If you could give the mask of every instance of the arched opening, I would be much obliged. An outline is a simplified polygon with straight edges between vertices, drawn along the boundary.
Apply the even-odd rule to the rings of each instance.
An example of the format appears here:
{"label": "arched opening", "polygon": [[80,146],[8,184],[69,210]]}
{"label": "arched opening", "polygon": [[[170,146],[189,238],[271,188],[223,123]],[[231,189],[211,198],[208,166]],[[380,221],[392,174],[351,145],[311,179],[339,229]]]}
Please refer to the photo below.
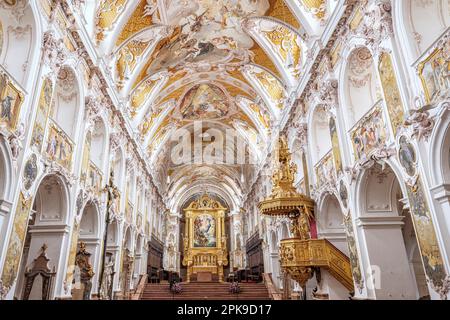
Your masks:
{"label": "arched opening", "polygon": [[450,26],[450,16],[448,13],[450,9],[450,3],[446,0],[429,0],[425,1],[400,1],[403,8],[403,19],[406,26],[408,39],[411,46],[414,61],[428,49],[438,37],[442,35],[446,29]]}
{"label": "arched opening", "polygon": [[133,277],[134,287],[136,287],[139,280],[139,276],[144,273],[145,273],[145,267],[143,266],[144,256],[144,249],[143,244],[144,246],[144,241],[142,235],[139,234],[137,238],[135,252],[135,257],[134,272]]}
{"label": "arched opening", "polygon": [[60,69],[57,78],[57,80],[53,99],[54,105],[51,111],[51,117],[56,123],[70,138],[73,142],[75,140],[78,116],[79,94],[79,90],[75,73],[71,68],[65,66]]}
{"label": "arched opening", "polygon": [[118,187],[120,192],[123,193],[124,184],[123,183],[125,176],[124,172],[125,170],[125,163],[122,149],[118,149],[115,154],[113,162],[114,174],[114,182],[117,187]]}
{"label": "arched opening", "polygon": [[344,114],[347,130],[349,130],[362,118],[368,113],[381,98],[381,90],[377,76],[377,72],[373,57],[370,51],[365,47],[359,47],[351,52],[348,59],[344,75]]}
{"label": "arched opening", "polygon": [[94,203],[90,202],[86,204],[86,205],[83,211],[80,223],[79,231],[78,244],[78,249],[84,244],[86,252],[89,256],[89,262],[91,266],[94,273],[94,277],[91,280],[92,289],[90,293],[91,295],[97,293],[98,274],[99,274],[97,267],[99,264],[99,259],[101,255],[100,250],[99,220],[99,216],[97,207]]}
{"label": "arched opening", "polygon": [[75,73],[68,67],[62,67],[59,71],[53,97],[53,103],[50,110],[50,115],[48,139],[46,150],[46,154],[50,159],[54,160],[67,169],[72,171],[73,156],[75,148],[75,142],[79,112],[79,90],[76,79]]}
{"label": "arched opening", "polygon": [[90,158],[93,163],[98,169],[100,172],[104,173],[104,163],[106,148],[106,130],[104,122],[99,118],[95,122],[94,127],[92,131],[91,141],[90,154]]}
{"label": "arched opening", "polygon": [[271,232],[270,239],[270,260],[272,275],[272,279],[275,285],[279,288],[281,287],[282,281],[280,271],[279,243],[278,238],[275,232]]}
{"label": "arched opening", "polygon": [[[30,215],[24,246],[22,253],[21,264],[18,275],[18,280],[15,293],[15,297],[19,299],[42,300],[46,296],[51,299],[54,294],[52,285],[46,289],[50,292],[44,294],[45,288],[43,278],[38,276],[31,281],[27,274],[34,266],[34,262],[43,252],[48,260],[47,265],[54,273],[58,270],[64,270],[60,265],[63,250],[62,246],[66,235],[66,220],[68,205],[66,187],[62,180],[57,175],[49,175],[42,180],[37,190]],[[31,290],[26,290],[27,284],[31,286]],[[53,283],[58,275],[54,274]]]}
{"label": "arched opening", "polygon": [[[130,223],[133,221],[133,217],[134,209],[133,211],[136,188],[136,174],[134,171],[130,171],[127,176],[125,196],[125,218],[128,223]],[[154,230],[159,230],[157,226],[158,225],[155,225],[157,218],[156,220],[155,218],[153,228],[154,226]]]}
{"label": "arched opening", "polygon": [[327,195],[323,202],[322,208],[318,214],[317,221],[318,237],[327,239],[342,252],[348,255],[348,249],[346,240],[346,236],[344,226],[344,216],[342,212],[340,204],[336,196],[332,195]]}
{"label": "arched opening", "polygon": [[126,298],[129,293],[132,286],[133,267],[134,261],[133,253],[131,228],[129,227],[125,231],[124,240],[122,254],[122,264],[120,272],[120,278],[121,294]]}
{"label": "arched opening", "polygon": [[[329,194],[325,196],[317,216],[317,222],[318,238],[322,239],[326,239],[339,250],[348,257],[349,255],[349,250],[344,225],[344,216],[339,202],[335,195]],[[317,285],[317,289],[314,294],[317,298],[326,297],[330,300],[344,300],[349,298],[349,291],[335,278],[325,269],[321,269],[320,281]]]}
{"label": "arched opening", "polygon": [[372,289],[377,299],[417,299],[429,296],[423,266],[417,264],[418,257],[414,250],[418,246],[409,209],[405,209],[403,203],[404,195],[396,175],[387,164],[384,169],[381,165],[376,164],[365,172],[361,181],[360,202],[359,232],[362,236],[367,256],[364,261],[366,273],[372,274],[373,282]]}
{"label": "arched opening", "polygon": [[297,166],[297,172],[294,183],[296,187],[300,189],[304,188],[301,184],[302,180],[304,182],[303,154],[304,152],[302,148],[301,142],[297,139],[296,139],[293,144],[291,151],[292,151],[292,159],[293,163]]}
{"label": "arched opening", "polygon": [[313,113],[312,120],[312,129],[310,135],[312,143],[311,144],[311,150],[313,158],[313,163],[316,164],[326,155],[329,153],[332,147],[332,143],[330,135],[329,122],[329,117],[327,112],[323,106],[317,106]]}
{"label": "arched opening", "polygon": [[118,222],[115,220],[111,222],[108,227],[108,232],[107,245],[113,247],[119,245],[117,244],[118,238]]}
{"label": "arched opening", "polygon": [[[0,6],[0,29],[0,65],[6,69],[19,84],[26,88],[30,81],[30,71],[39,54],[35,54],[39,47],[37,35],[37,26],[32,7],[28,1],[4,1]],[[20,16],[12,14],[13,9],[21,12]]]}

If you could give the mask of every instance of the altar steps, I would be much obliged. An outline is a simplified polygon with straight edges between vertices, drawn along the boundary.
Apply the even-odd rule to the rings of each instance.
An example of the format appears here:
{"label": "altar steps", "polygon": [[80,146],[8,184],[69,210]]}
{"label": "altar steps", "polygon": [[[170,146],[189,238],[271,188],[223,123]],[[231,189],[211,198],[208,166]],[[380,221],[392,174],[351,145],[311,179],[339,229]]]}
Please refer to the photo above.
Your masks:
{"label": "altar steps", "polygon": [[270,300],[269,293],[264,283],[240,283],[241,291],[239,295],[229,293],[229,283],[210,283],[192,282],[190,283],[182,283],[182,293],[174,295],[169,291],[169,284],[147,284],[140,298],[142,300],[238,300]]}

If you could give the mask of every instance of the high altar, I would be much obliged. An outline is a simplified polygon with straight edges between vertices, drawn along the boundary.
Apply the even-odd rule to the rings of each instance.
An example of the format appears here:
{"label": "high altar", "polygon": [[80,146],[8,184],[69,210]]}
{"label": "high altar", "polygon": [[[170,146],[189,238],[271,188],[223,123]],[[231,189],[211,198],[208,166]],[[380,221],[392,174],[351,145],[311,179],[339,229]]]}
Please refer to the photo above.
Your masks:
{"label": "high altar", "polygon": [[190,281],[192,275],[207,274],[216,275],[221,283],[224,277],[223,267],[228,265],[225,224],[224,222],[226,210],[219,202],[212,199],[206,194],[194,201],[185,209],[186,225],[184,241],[184,254],[183,265],[187,267],[187,281]]}

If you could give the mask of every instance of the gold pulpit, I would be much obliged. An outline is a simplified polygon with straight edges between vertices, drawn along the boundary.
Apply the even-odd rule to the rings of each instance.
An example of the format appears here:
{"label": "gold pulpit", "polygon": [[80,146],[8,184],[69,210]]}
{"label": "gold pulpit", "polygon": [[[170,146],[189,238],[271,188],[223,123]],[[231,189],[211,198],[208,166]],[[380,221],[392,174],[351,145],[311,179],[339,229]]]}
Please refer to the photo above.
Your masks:
{"label": "gold pulpit", "polygon": [[283,239],[280,243],[280,267],[303,288],[303,299],[306,299],[306,284],[321,267],[326,269],[350,291],[353,287],[353,281],[351,271],[350,260],[327,240],[323,239],[311,239],[311,221],[314,217],[315,202],[307,195],[298,193],[294,185],[296,170],[296,165],[291,163],[291,156],[285,136],[280,136],[277,154],[278,161],[273,177],[273,187],[272,194],[257,205],[263,215],[274,217],[285,216],[291,219],[291,230],[294,237],[290,239]]}
{"label": "gold pulpit", "polygon": [[217,276],[220,282],[223,282],[223,267],[228,265],[228,256],[226,241],[225,222],[224,222],[226,210],[219,202],[212,199],[206,194],[194,201],[185,209],[186,227],[184,239],[184,252],[183,265],[187,267],[187,281],[189,282],[192,275],[197,275],[200,273],[210,273]]}

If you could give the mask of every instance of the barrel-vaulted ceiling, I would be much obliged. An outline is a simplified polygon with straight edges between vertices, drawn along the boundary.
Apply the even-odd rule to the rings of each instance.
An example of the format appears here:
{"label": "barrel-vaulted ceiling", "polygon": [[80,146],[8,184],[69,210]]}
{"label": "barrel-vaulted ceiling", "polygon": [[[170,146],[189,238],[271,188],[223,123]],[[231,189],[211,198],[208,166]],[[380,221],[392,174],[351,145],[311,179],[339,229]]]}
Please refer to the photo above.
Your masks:
{"label": "barrel-vaulted ceiling", "polygon": [[162,179],[169,174],[171,178],[164,181],[169,195],[206,182],[216,181],[233,196],[240,196],[245,188],[244,166],[216,165],[176,166],[169,161],[170,149],[169,136],[175,130],[182,127],[190,128],[194,120],[204,120],[209,128],[224,130],[231,127],[242,136],[255,153],[258,161],[263,159],[266,144],[283,112],[284,102],[298,83],[306,57],[306,40],[309,27],[303,26],[301,13],[305,11],[319,20],[325,18],[326,0],[101,0],[97,8],[96,18],[95,40],[99,51],[108,57],[115,85],[119,96],[126,105],[130,121],[138,133],[151,165],[158,169]]}

